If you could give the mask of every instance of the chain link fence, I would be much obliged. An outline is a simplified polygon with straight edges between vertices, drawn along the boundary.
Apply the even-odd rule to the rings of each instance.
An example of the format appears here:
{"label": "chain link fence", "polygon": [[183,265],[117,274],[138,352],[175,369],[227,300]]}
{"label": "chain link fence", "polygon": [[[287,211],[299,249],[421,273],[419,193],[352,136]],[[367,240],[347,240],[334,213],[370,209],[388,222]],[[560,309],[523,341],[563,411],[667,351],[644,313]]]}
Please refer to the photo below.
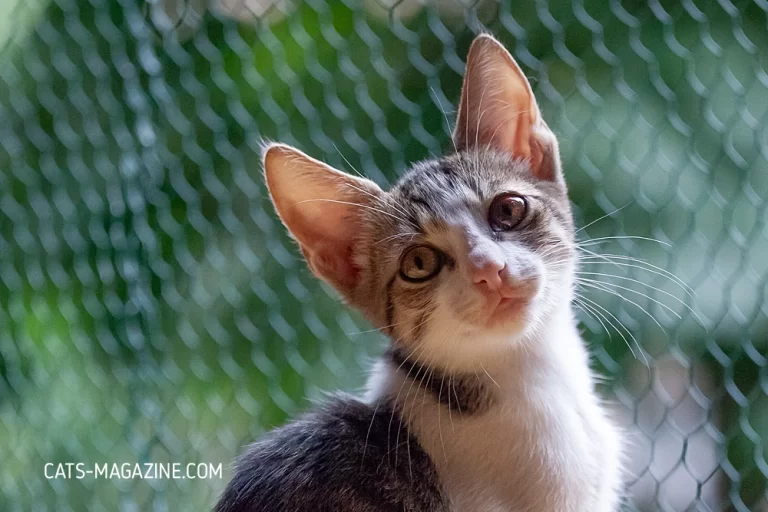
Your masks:
{"label": "chain link fence", "polygon": [[[509,47],[533,82],[545,118],[558,136],[578,222],[586,271],[599,281],[584,282],[577,306],[603,387],[630,439],[627,511],[766,510],[768,415],[768,128],[768,3],[764,0],[541,0],[521,2],[450,0],[153,0],[3,0],[0,7],[0,510],[199,510],[209,508],[229,478],[229,462],[242,446],[334,389],[359,390],[371,359],[386,342],[309,274],[273,213],[262,182],[258,147],[261,136],[291,143],[339,168],[355,169],[386,186],[412,162],[451,147],[443,110],[453,119],[467,49],[476,31],[491,30]],[[223,475],[205,478],[47,478],[46,463],[222,463]]]}

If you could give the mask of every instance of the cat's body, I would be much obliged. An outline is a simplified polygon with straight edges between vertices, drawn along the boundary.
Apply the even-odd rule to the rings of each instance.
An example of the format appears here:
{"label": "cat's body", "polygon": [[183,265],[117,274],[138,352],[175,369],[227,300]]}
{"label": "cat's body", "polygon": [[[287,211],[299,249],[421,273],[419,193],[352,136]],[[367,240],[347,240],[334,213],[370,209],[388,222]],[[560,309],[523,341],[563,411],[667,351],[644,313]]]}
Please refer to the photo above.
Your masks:
{"label": "cat's body", "polygon": [[379,363],[374,385],[367,398],[374,404],[384,396],[399,404],[408,427],[435,464],[452,511],[527,512],[553,511],[570,512],[614,512],[618,500],[620,484],[618,460],[620,448],[618,435],[599,405],[587,367],[587,354],[575,329],[570,310],[541,334],[542,340],[484,365],[484,371],[463,376],[470,385],[483,386],[490,397],[482,410],[472,413],[461,407],[463,393],[446,384],[441,398],[422,386],[412,386],[404,370],[397,371],[399,363],[388,360]]}
{"label": "cat's body", "polygon": [[614,512],[618,506],[621,481],[619,437],[596,396],[585,345],[579,336],[571,306],[576,263],[572,217],[554,136],[543,122],[526,79],[507,52],[489,36],[479,36],[470,51],[454,141],[455,154],[416,165],[387,193],[370,181],[342,174],[288,146],[272,145],[265,150],[267,181],[279,215],[297,240],[313,272],[336,287],[352,306],[359,308],[373,324],[392,339],[392,347],[373,370],[364,403],[347,397],[269,434],[247,450],[217,508],[219,512],[251,511],[428,512]]}

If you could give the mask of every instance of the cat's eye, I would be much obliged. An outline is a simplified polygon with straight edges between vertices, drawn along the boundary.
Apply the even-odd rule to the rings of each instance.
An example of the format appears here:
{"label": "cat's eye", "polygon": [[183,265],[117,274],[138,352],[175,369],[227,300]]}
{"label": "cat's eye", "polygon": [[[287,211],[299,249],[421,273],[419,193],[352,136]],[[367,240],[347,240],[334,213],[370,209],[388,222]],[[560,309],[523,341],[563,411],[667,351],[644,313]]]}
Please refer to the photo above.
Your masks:
{"label": "cat's eye", "polygon": [[494,231],[508,231],[514,229],[523,221],[526,216],[528,208],[526,200],[518,195],[509,193],[499,195],[493,200],[489,209],[488,220],[491,227]]}
{"label": "cat's eye", "polygon": [[400,268],[400,276],[405,280],[411,282],[424,282],[436,276],[440,271],[444,263],[444,257],[443,253],[432,247],[424,245],[419,245],[411,248],[406,251],[401,259]]}

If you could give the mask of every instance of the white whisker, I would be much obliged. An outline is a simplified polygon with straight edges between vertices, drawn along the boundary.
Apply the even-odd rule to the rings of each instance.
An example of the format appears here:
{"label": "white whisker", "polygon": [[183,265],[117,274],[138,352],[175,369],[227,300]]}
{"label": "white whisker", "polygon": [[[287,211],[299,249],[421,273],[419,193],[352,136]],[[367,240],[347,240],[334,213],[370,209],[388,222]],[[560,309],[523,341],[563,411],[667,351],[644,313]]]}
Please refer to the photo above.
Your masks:
{"label": "white whisker", "polygon": [[[362,457],[361,464],[364,463],[364,457],[366,452],[367,446],[368,441],[370,434],[376,415],[381,400],[379,399],[376,404],[367,433],[365,441],[364,446]],[[399,338],[393,342],[393,346],[400,341],[408,334],[417,328],[425,323],[429,319],[425,319],[425,321],[418,324],[411,329],[407,331]],[[399,371],[413,353],[409,353],[397,369],[396,372]],[[392,419],[391,417],[389,427],[390,429]]]}
{"label": "white whisker", "polygon": [[481,119],[485,112],[482,107],[483,100],[488,87],[490,85],[490,81],[487,81],[482,93],[480,99],[478,106],[478,116],[476,129],[475,142],[475,164],[476,168],[479,168],[480,151],[478,151],[479,147],[479,141],[480,123]]}
{"label": "white whisker", "polygon": [[403,222],[408,223],[407,218],[408,214],[397,206],[393,204],[389,204],[384,201],[381,197],[374,194],[369,191],[359,187],[350,183],[347,183],[346,186],[355,190],[368,196],[374,200],[376,205],[383,207],[391,207],[397,212],[404,216],[399,218]]}
{"label": "white whisker", "polygon": [[411,232],[406,232],[404,233],[398,233],[384,238],[374,243],[377,245],[398,238],[407,236],[411,236],[412,241],[414,237],[419,236],[419,233]]}
{"label": "white whisker", "polygon": [[[530,112],[530,110],[521,110],[518,111],[507,119],[503,121],[501,121],[494,131],[492,135],[490,140],[493,140],[495,138],[496,134],[500,128],[508,123],[513,121],[515,118],[521,114]],[[514,106],[513,104],[508,104],[500,109],[499,113],[503,112],[507,109]]]}
{"label": "white whisker", "polygon": [[596,223],[600,221],[621,211],[633,203],[632,200],[623,206],[611,212],[604,215],[582,227],[576,230],[575,235],[582,231]]}
{"label": "white whisker", "polygon": [[[438,104],[438,106],[443,115],[448,129],[448,133],[450,134],[450,123],[446,112],[443,107],[441,102],[434,88],[431,85],[430,87]],[[458,149],[457,148],[456,143],[452,136],[450,136],[451,142],[453,146],[454,151],[458,153]]]}
{"label": "white whisker", "polygon": [[641,240],[655,242],[672,248],[672,244],[664,241],[648,237],[640,236],[632,236],[628,235],[626,236],[610,236],[595,238],[591,238],[587,240],[578,242],[577,243],[578,246],[584,246],[593,245],[605,242],[612,240],[622,240],[626,239],[633,240]]}
{"label": "white whisker", "polygon": [[455,427],[452,420],[451,403],[451,397],[450,388],[452,376],[453,375],[449,374],[448,385],[447,396],[448,394],[448,413],[452,431],[455,431]]}
{"label": "white whisker", "polygon": [[400,221],[404,220],[392,214],[371,206],[352,202],[329,199],[319,198],[317,199],[307,199],[293,204],[292,207],[294,207],[304,203],[311,202],[328,202],[337,204],[341,204],[360,207],[361,208],[368,209],[388,216]]}
{"label": "white whisker", "polygon": [[[408,404],[408,398],[413,387],[422,371],[425,369],[420,363],[417,372],[411,380],[411,384],[409,387],[403,402],[402,411],[404,412]],[[402,429],[403,420],[404,418],[401,412],[400,418],[400,422],[396,439],[395,460],[395,467],[397,467],[400,432]],[[410,444],[409,439],[406,439],[407,451],[409,459],[409,471],[411,480],[412,482],[412,473],[410,473],[411,465],[411,461]],[[410,375],[410,370],[407,377],[406,375],[406,381]],[[424,345],[425,348],[428,345]]]}
{"label": "white whisker", "polygon": [[[641,259],[625,255],[611,254],[601,254],[582,248],[578,249],[592,256],[590,257],[579,256],[579,262],[588,262],[592,260],[599,259],[618,267],[620,266],[631,267],[645,270],[652,273],[669,278],[680,286],[683,287],[691,298],[697,294],[694,289],[670,271]],[[629,261],[649,267],[655,271],[636,265],[625,263],[618,263],[612,260]]]}
{"label": "white whisker", "polygon": [[481,363],[481,368],[488,377],[497,387],[497,388],[501,389],[500,385],[496,382],[483,365]]}
{"label": "white whisker", "polygon": [[[613,295],[635,306],[641,310],[668,336],[667,332],[657,319],[644,308],[632,300],[625,297],[614,290],[606,287],[604,283],[600,282],[591,282],[576,278],[578,282],[583,285],[591,288],[600,290]],[[652,300],[661,306],[669,310],[672,314],[678,318],[682,318],[676,312],[662,303],[653,299],[642,293],[627,287],[619,287],[621,288],[641,295]]]}
{"label": "white whisker", "polygon": [[334,147],[338,153],[351,169],[361,178],[365,178],[362,173],[359,172],[349,161],[343,154],[339,149],[335,143],[332,143]]}
{"label": "white whisker", "polygon": [[445,378],[445,374],[443,371],[442,374],[440,388],[438,394],[438,404],[437,408],[438,412],[438,430],[441,443],[444,455],[445,462],[447,462],[447,456],[445,448],[441,425],[441,409],[440,405],[442,393],[443,386]]}
{"label": "white whisker", "polygon": [[[593,306],[596,310],[600,310],[615,320],[618,324],[622,326],[625,332],[630,336],[642,355],[645,363],[650,372],[650,365],[643,349],[631,331],[610,311],[598,303],[582,295],[578,294],[577,295],[580,299],[587,302]],[[637,356],[635,355],[631,345],[623,334],[621,330],[616,327],[607,317],[603,316],[603,317],[616,331],[622,338],[633,355],[637,360]]]}
{"label": "white whisker", "polygon": [[[601,316],[605,317],[599,311],[595,311],[592,307],[587,304],[579,297],[575,297],[574,300],[586,313],[592,316],[599,322],[609,337],[609,340],[613,341],[612,335],[610,331],[600,317]],[[633,348],[628,345],[628,347],[634,358],[637,359],[637,355],[635,353]]]}
{"label": "white whisker", "polygon": [[[654,290],[667,296],[678,302],[688,310],[703,324],[703,321],[699,315],[686,303],[674,295],[664,290],[662,290],[650,284],[632,278],[610,274],[595,272],[587,272],[577,271],[576,275],[591,275],[614,278],[628,281],[642,285]],[[604,281],[596,281],[608,285],[619,286],[605,281]],[[654,300],[650,296],[644,295],[649,299]],[[677,315],[679,319],[681,317]]]}

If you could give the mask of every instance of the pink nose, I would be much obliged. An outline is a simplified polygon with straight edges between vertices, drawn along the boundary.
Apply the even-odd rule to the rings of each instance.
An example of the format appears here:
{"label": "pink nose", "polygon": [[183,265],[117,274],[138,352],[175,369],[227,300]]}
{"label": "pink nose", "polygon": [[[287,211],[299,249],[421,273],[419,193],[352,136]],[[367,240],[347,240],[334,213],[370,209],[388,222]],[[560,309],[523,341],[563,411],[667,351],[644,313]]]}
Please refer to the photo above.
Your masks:
{"label": "pink nose", "polygon": [[473,267],[472,272],[472,277],[475,284],[486,286],[492,290],[499,290],[503,282],[501,274],[506,267],[505,263],[501,261],[487,260],[478,265]]}

